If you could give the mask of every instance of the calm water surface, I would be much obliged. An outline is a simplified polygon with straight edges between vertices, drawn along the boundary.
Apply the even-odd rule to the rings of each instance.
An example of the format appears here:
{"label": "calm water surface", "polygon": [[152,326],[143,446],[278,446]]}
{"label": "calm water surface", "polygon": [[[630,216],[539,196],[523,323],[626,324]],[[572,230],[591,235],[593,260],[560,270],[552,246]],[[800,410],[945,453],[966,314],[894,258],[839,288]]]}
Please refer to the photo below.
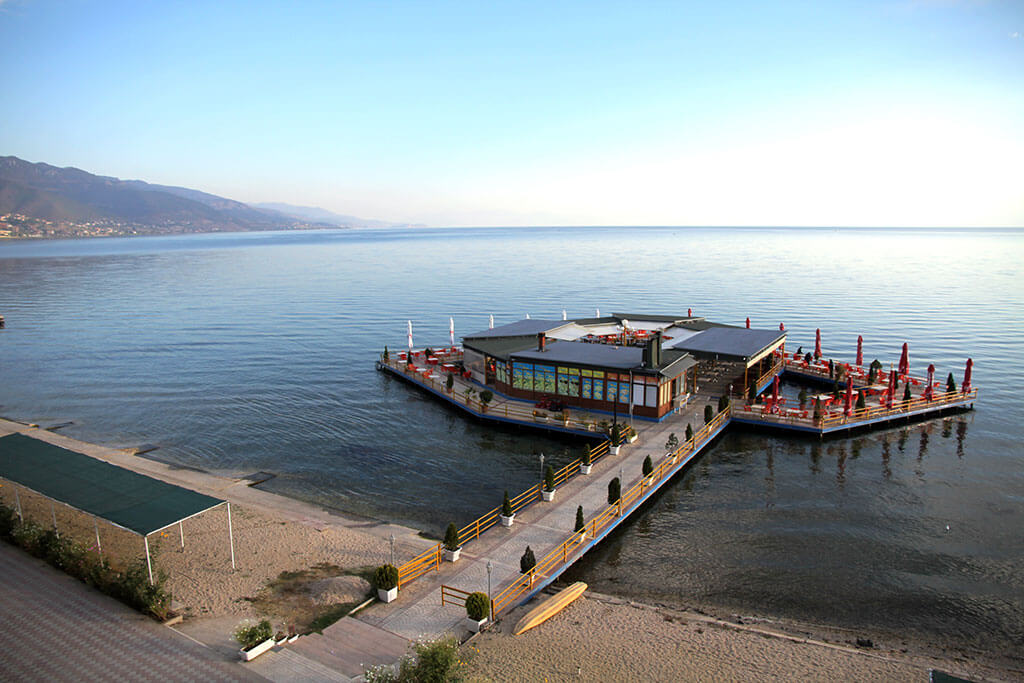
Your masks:
{"label": "calm water surface", "polygon": [[0,243],[0,308],[8,327],[0,332],[0,415],[45,424],[74,420],[69,435],[115,446],[158,443],[157,459],[224,473],[274,472],[271,490],[324,505],[438,531],[450,520],[465,522],[536,479],[538,453],[567,461],[576,444],[477,425],[372,369],[381,346],[404,347],[406,318],[413,318],[417,345],[444,343],[450,314],[460,334],[521,318],[620,312],[693,310],[713,320],[773,328],[785,321],[791,347],[813,345],[814,328],[821,326],[826,353],[852,359],[858,333],[864,336],[866,357],[895,363],[903,340],[910,341],[912,369],[921,373],[929,363],[961,380],[965,358],[972,356],[981,397],[977,412],[825,442],[732,432],[573,571],[599,590],[682,605],[703,605],[849,626],[906,629],[987,649],[1024,648],[1024,448],[1020,447],[1024,346],[1024,233],[1012,231],[873,231],[869,230],[532,228],[296,232]]}

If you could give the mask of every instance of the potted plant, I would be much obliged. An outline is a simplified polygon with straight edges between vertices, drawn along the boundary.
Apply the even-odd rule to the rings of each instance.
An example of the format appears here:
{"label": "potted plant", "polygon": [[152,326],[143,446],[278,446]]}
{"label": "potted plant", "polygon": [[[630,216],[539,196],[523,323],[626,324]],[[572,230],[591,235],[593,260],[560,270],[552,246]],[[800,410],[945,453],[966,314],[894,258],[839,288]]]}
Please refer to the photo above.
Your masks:
{"label": "potted plant", "polygon": [[[638,434],[635,430],[629,429],[628,432],[627,442],[631,444],[635,442],[638,438]],[[626,430],[623,431],[626,433]]]}
{"label": "potted plant", "polygon": [[688,423],[685,432],[685,438],[687,442],[692,441],[694,437],[694,433],[691,425]]}
{"label": "potted plant", "polygon": [[950,372],[947,379],[946,393],[956,393],[957,389],[955,381],[952,372]]}
{"label": "potted plant", "polygon": [[488,404],[490,403],[494,395],[492,391],[488,389],[483,391],[480,393],[481,409],[482,412],[486,412]]}
{"label": "potted plant", "polygon": [[582,475],[589,475],[592,470],[592,455],[590,445],[584,446],[583,455],[581,460],[580,471]]}
{"label": "potted plant", "polygon": [[621,427],[617,422],[612,426],[611,433],[611,444],[609,449],[609,453],[614,456],[619,454],[622,440],[622,432]]}
{"label": "potted plant", "polygon": [[385,603],[389,603],[395,600],[398,594],[398,586],[399,576],[398,569],[390,564],[385,564],[378,567],[374,573],[374,584],[377,590],[378,599]]}
{"label": "potted plant", "polygon": [[578,506],[577,508],[574,529],[575,533],[579,534],[579,542],[582,543],[586,538],[585,523],[582,506]]}
{"label": "potted plant", "polygon": [[543,487],[542,492],[542,500],[549,502],[553,500],[555,492],[554,475],[554,471],[552,466],[548,465],[545,470]]}
{"label": "potted plant", "polygon": [[729,406],[730,400],[727,395],[724,395],[719,398],[718,405],[718,411],[719,413],[725,410]]}
{"label": "potted plant", "polygon": [[383,360],[386,364],[389,360],[389,350],[387,345],[385,345],[383,353]]}
{"label": "potted plant", "polygon": [[454,375],[449,373],[446,379],[445,384],[446,389],[449,394],[452,393],[454,384]]}
{"label": "potted plant", "polygon": [[705,424],[710,423],[714,417],[714,408],[710,405],[706,405],[704,409],[704,420]]}
{"label": "potted plant", "polygon": [[903,402],[911,401],[912,397],[910,386],[910,382],[909,381],[905,383],[905,388],[903,396]]}
{"label": "potted plant", "polygon": [[653,468],[653,464],[650,455],[647,455],[644,460],[642,464],[642,475],[649,481],[646,483],[650,484],[652,479]]}
{"label": "potted plant", "polygon": [[470,630],[474,632],[479,632],[482,626],[487,622],[490,609],[490,602],[487,595],[482,592],[474,592],[467,597],[465,603],[467,618],[467,625]]}
{"label": "potted plant", "polygon": [[512,509],[507,489],[504,493],[504,499],[502,505],[500,517],[502,526],[507,527],[511,527],[513,524],[515,515]]}
{"label": "potted plant", "polygon": [[529,545],[526,549],[520,559],[521,574],[530,574],[529,580],[532,585],[533,577],[531,572],[536,565],[535,555]]}
{"label": "potted plant", "polygon": [[447,527],[444,539],[444,559],[451,562],[455,562],[459,559],[461,551],[461,546],[459,542],[459,536],[458,531],[454,523],[450,523]]}
{"label": "potted plant", "polygon": [[235,639],[242,645],[240,656],[245,661],[250,661],[271,648],[276,644],[273,635],[273,629],[269,620],[263,619],[257,625],[250,622],[244,622],[237,627],[233,635]]}
{"label": "potted plant", "polygon": [[806,389],[802,388],[799,393],[798,396],[799,405],[801,410],[804,408],[807,401],[808,395]]}
{"label": "potted plant", "polygon": [[614,504],[619,501],[621,493],[621,484],[619,478],[615,477],[608,483],[608,494],[607,499],[609,504]]}

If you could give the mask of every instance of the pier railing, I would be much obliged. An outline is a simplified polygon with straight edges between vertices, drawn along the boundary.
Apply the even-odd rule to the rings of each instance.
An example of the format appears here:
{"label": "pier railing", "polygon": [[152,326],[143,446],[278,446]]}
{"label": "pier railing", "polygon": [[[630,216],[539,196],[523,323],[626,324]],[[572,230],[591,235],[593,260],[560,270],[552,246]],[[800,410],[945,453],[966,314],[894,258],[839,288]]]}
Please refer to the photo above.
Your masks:
{"label": "pier railing", "polygon": [[433,547],[397,568],[399,573],[398,585],[399,591],[406,584],[424,574],[430,571],[439,571],[442,555],[441,550],[443,545],[440,542]]}
{"label": "pier railing", "polygon": [[622,516],[624,511],[644,496],[651,488],[655,487],[673,471],[681,459],[702,447],[729,418],[731,409],[728,407],[694,433],[693,437],[665,457],[654,469],[650,475],[643,477],[629,489],[621,493],[618,501],[607,506],[585,524],[584,529],[570,534],[567,539],[538,561],[531,570],[522,574],[491,599],[491,613],[495,617],[502,611],[514,606],[520,598],[529,592],[537,579],[556,573],[576,559],[587,538],[595,538],[608,527],[614,524],[616,519]]}

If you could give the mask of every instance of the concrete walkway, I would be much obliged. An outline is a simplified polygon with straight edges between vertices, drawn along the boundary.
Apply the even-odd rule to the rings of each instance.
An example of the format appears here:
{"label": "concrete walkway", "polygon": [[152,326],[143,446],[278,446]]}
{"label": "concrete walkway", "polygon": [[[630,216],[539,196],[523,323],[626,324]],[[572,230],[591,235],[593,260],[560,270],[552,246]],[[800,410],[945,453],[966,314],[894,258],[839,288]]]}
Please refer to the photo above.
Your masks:
{"label": "concrete walkway", "polygon": [[248,681],[265,679],[167,627],[163,626],[32,557],[20,549],[0,541],[0,623],[4,633],[0,650],[0,678],[7,681],[175,681],[180,680],[225,681]]}

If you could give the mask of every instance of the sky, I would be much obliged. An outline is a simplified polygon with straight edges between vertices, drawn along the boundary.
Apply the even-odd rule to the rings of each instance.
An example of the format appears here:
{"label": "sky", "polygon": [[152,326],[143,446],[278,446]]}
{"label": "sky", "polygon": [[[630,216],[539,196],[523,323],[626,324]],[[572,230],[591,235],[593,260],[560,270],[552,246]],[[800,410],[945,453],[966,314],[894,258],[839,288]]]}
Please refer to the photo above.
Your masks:
{"label": "sky", "polygon": [[719,225],[1024,227],[1024,0],[991,1],[587,2],[107,2],[0,0],[0,154],[124,178],[190,187],[248,202],[288,202],[369,218],[443,226],[534,225]]}

